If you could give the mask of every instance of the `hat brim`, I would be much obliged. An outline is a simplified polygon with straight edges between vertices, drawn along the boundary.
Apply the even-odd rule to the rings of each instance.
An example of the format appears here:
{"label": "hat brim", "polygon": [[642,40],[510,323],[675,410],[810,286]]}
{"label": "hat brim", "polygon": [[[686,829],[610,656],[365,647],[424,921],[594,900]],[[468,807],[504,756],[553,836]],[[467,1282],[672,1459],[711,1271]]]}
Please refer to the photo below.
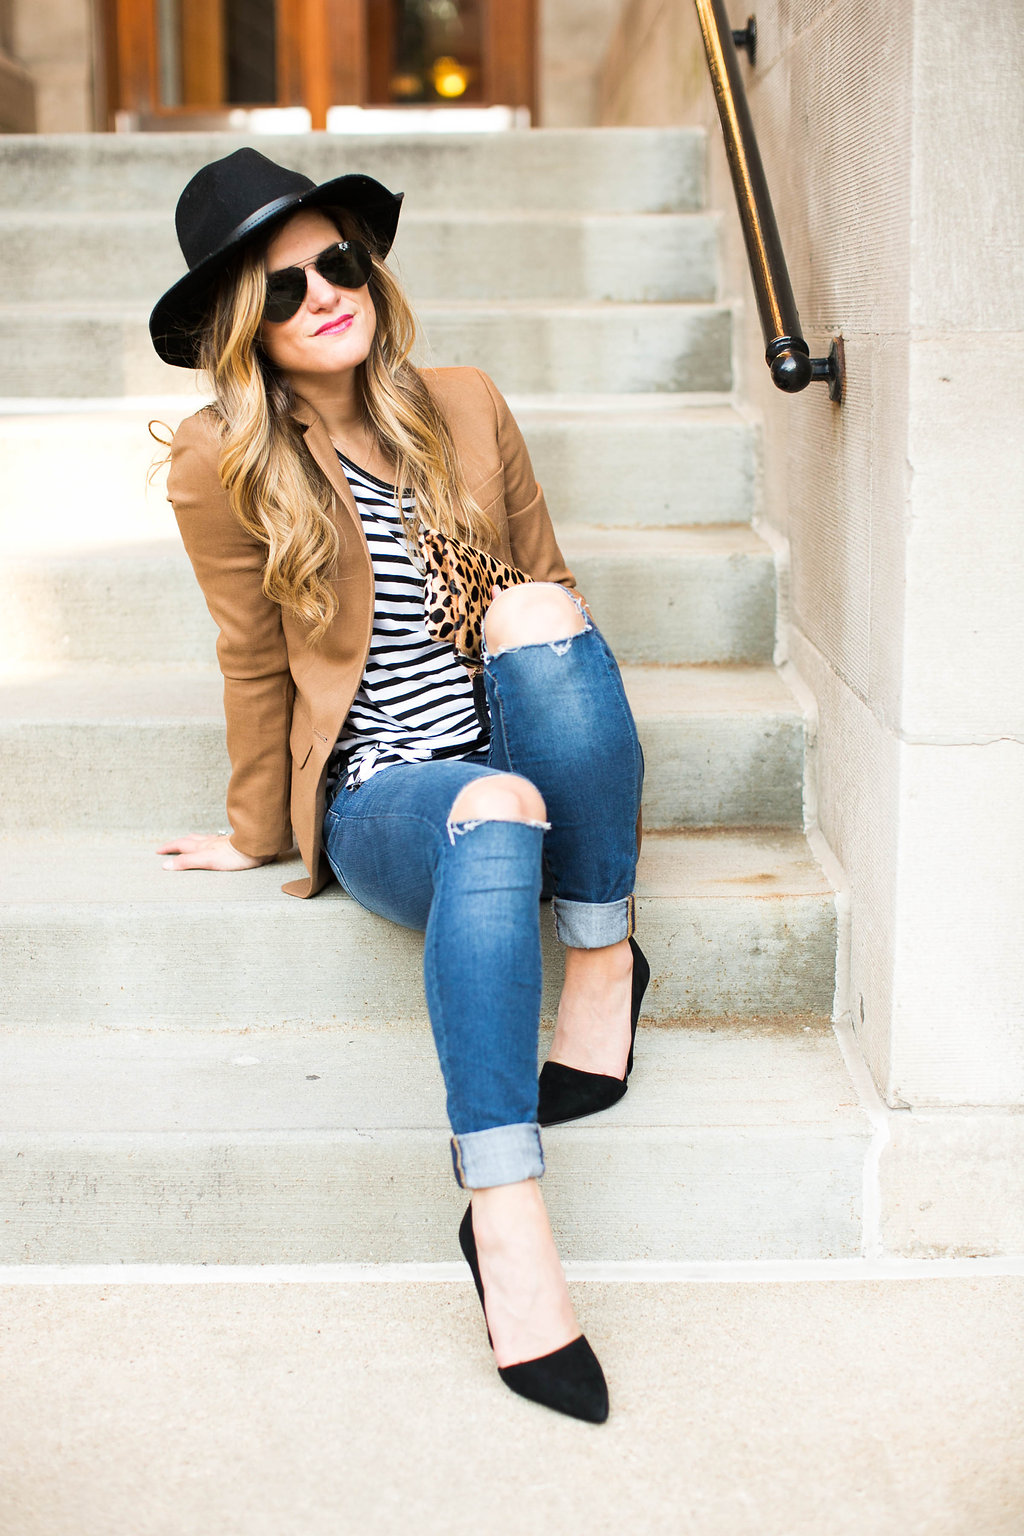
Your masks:
{"label": "hat brim", "polygon": [[359,173],[349,173],[282,201],[278,199],[257,212],[217,250],[202,260],[162,296],[151,313],[149,325],[153,346],[164,363],[191,369],[198,367],[202,328],[208,312],[212,291],[223,270],[239,252],[268,233],[269,227],[286,219],[301,208],[332,206],[353,212],[366,227],[378,256],[386,257],[394,241],[404,193],[392,193],[375,179]]}

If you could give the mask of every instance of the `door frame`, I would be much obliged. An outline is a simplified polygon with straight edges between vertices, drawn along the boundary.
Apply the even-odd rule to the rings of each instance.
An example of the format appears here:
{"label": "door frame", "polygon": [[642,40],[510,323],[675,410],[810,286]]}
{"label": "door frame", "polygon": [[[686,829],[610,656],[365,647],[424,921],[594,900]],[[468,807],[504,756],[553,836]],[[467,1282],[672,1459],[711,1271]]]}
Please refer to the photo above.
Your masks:
{"label": "door frame", "polygon": [[[397,104],[370,100],[368,8],[375,0],[278,0],[277,102],[252,104],[252,108],[304,106],[310,111],[312,129],[325,129],[327,109],[333,105],[385,106],[402,112]],[[102,0],[105,41],[108,127],[115,127],[117,113],[129,113],[146,129],[185,127],[200,117],[205,125],[219,118],[247,105],[214,101],[170,108],[160,104],[156,0]],[[536,121],[536,0],[481,0],[484,12],[483,103],[527,108]],[[456,113],[461,107],[455,103],[437,109]]]}

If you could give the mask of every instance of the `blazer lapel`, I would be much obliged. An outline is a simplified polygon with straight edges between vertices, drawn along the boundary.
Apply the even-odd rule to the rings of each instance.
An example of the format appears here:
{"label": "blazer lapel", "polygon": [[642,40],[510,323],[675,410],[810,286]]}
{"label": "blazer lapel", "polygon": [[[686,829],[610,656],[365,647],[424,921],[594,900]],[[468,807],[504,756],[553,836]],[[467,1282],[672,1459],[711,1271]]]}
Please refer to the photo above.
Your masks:
{"label": "blazer lapel", "polygon": [[362,527],[349,484],[323,422],[314,408],[301,397],[297,397],[292,415],[303,426],[305,440],[314,458],[327,477],[336,493],[339,509],[344,508],[349,520],[364,542]]}

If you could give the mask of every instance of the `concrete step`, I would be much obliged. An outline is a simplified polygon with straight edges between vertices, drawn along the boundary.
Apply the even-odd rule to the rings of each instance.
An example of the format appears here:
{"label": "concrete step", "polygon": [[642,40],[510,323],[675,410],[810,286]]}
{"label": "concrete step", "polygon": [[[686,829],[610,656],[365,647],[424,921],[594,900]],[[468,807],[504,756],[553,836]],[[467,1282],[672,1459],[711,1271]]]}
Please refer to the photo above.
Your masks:
{"label": "concrete step", "polygon": [[[561,533],[562,550],[613,649],[621,662],[704,663],[757,663],[771,659],[775,624],[775,571],[770,550],[748,526],[649,530],[616,530],[569,524]],[[216,632],[179,539],[102,547],[87,552],[22,554],[3,563],[7,600],[0,615],[0,647],[8,670],[22,666],[38,669],[52,663],[121,666],[186,666],[211,663]]]}
{"label": "concrete step", "polygon": [[[509,402],[525,434],[556,523],[659,526],[749,522],[755,497],[757,440],[754,427],[725,402],[673,395],[544,397],[518,395]],[[158,470],[147,485],[153,465],[165,456],[146,430],[154,416],[173,429],[203,401],[174,396],[98,409],[97,402],[49,401],[26,412],[17,401],[0,400],[0,530],[4,552],[53,550],[178,536],[164,493],[165,472]],[[42,464],[59,467],[61,475],[40,475]]]}
{"label": "concrete step", "polygon": [[[228,771],[219,674],[212,670],[188,673],[63,672],[49,677],[36,675],[0,685],[0,766],[6,789],[0,801],[0,830],[129,830],[165,836],[190,828],[214,828],[222,824]],[[623,673],[646,757],[645,824],[650,827],[800,824],[805,726],[797,704],[772,668],[626,667]]]}
{"label": "concrete step", "polygon": [[146,1271],[130,1268],[4,1276],[4,1431],[11,1532],[21,1536],[186,1536],[215,1532],[228,1536],[464,1536],[476,1526],[495,1536],[554,1528],[585,1536],[1020,1536],[1024,1277],[1017,1273],[917,1268],[909,1276],[870,1265],[852,1275],[823,1265],[796,1283],[772,1270],[570,1275],[572,1301],[608,1376],[612,1417],[600,1430],[574,1423],[513,1396],[497,1379],[476,1296],[454,1245],[451,1271],[386,1271]]}
{"label": "concrete step", "polygon": [[560,546],[619,662],[702,663],[753,663],[770,661],[773,652],[776,610],[775,568],[771,550],[748,526],[635,530],[571,525],[560,531]]}
{"label": "concrete step", "polygon": [[[418,360],[432,366],[467,365],[483,367],[505,393],[618,393],[728,391],[731,387],[731,311],[724,306],[692,304],[551,304],[428,301],[417,306],[424,335]],[[193,395],[196,385],[191,371],[165,366],[154,353],[147,328],[148,310],[125,305],[91,303],[77,307],[54,301],[43,313],[29,313],[18,305],[0,305],[0,352],[5,358],[3,391],[8,397],[116,397],[160,393]]]}
{"label": "concrete step", "polygon": [[[442,1084],[429,1029],[422,1017],[417,1026],[154,1033],[143,1029],[39,1037],[30,1029],[0,1038],[0,1070],[7,1089],[0,1117],[0,1155],[7,1170],[0,1194],[0,1262],[300,1263],[433,1261],[455,1258],[454,1235],[465,1197],[452,1182]],[[869,1131],[828,1024],[787,1018],[751,1024],[720,1022],[641,1029],[630,1092],[598,1119],[546,1131],[546,1195],[561,1253],[570,1260],[829,1259],[858,1254],[861,1246],[860,1195]]]}
{"label": "concrete step", "polygon": [[532,458],[559,531],[570,521],[609,526],[658,527],[750,522],[757,493],[759,439],[756,427],[725,401],[666,392],[649,394],[534,397],[512,395],[510,404],[528,442]]}
{"label": "concrete step", "polygon": [[[236,875],[165,871],[150,838],[32,833],[4,838],[0,850],[3,878],[0,932],[7,965],[0,983],[0,1015],[44,1031],[84,1024],[158,1028],[261,1027],[410,1020],[422,1018],[422,938],[363,910],[333,884],[310,902],[283,896],[279,885],[303,872],[296,857]],[[656,976],[645,1003],[645,1015],[660,1021],[692,1014],[738,1017],[831,1012],[834,988],[836,915],[833,891],[800,833],[788,829],[720,830],[645,834],[638,878],[638,931]],[[553,1018],[562,956],[545,907],[546,1015]]]}
{"label": "concrete step", "polygon": [[[371,174],[394,190],[405,190],[409,211],[430,208],[464,212],[526,208],[548,211],[629,212],[698,211],[704,200],[705,134],[701,128],[633,129],[627,128],[432,135],[259,135],[260,152],[321,182],[353,170]],[[0,141],[0,206],[18,211],[97,212],[109,216],[123,212],[165,210],[169,219],[182,187],[201,166],[251,141],[227,133],[122,135],[5,135]]]}
{"label": "concrete step", "polygon": [[561,306],[467,304],[455,306],[434,302],[417,306],[426,342],[424,360],[436,366],[467,365],[484,367],[505,393],[633,393],[731,390],[732,314],[726,306],[691,304],[577,304]]}
{"label": "concrete step", "polygon": [[[717,291],[717,222],[710,214],[595,214],[535,212],[411,212],[402,219],[391,262],[415,304],[426,300],[711,301]],[[62,304],[115,303],[150,305],[186,271],[168,212],[124,213],[0,212],[0,265],[5,273],[5,302],[47,306],[58,293]]]}

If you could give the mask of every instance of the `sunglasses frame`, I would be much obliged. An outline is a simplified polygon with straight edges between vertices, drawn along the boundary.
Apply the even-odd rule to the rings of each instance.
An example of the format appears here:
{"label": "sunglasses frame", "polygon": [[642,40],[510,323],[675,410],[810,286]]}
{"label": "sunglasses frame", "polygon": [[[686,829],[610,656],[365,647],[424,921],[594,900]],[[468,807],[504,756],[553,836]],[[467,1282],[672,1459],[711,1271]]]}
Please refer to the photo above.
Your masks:
{"label": "sunglasses frame", "polygon": [[[313,266],[320,276],[334,287],[354,290],[366,286],[372,271],[372,260],[368,250],[359,240],[343,239],[328,246],[306,262],[290,265],[266,274],[266,296],[263,317],[269,323],[282,324],[293,318],[301,308],[308,291],[306,269]],[[329,264],[332,257],[354,261],[354,269],[345,272],[345,276],[361,277],[357,282],[341,281],[324,270],[323,262]],[[294,288],[275,297],[272,287],[274,279],[289,278],[292,285],[295,280],[292,274],[301,276],[301,293]]]}

